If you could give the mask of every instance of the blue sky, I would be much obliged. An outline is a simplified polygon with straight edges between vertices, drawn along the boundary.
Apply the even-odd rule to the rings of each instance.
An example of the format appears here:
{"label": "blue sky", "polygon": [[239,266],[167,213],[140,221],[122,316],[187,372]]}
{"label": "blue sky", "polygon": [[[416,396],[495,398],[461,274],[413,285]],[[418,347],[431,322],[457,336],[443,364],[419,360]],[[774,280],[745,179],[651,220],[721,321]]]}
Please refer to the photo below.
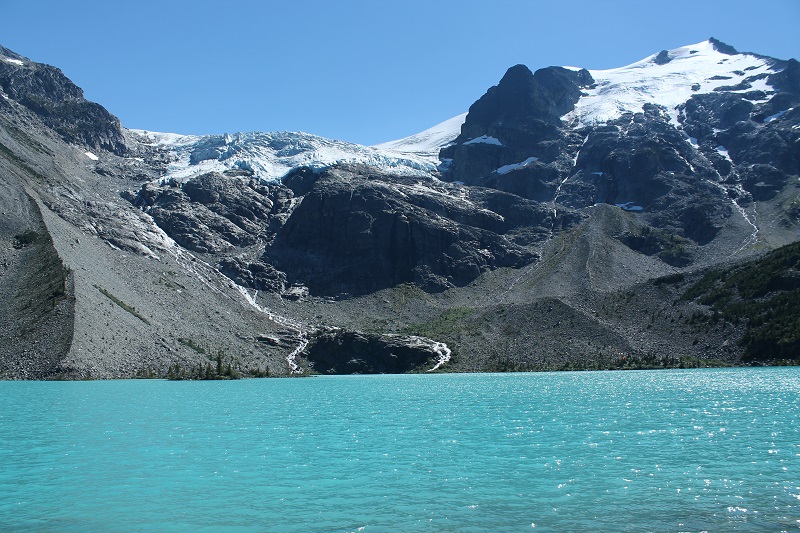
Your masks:
{"label": "blue sky", "polygon": [[407,136],[463,112],[491,86],[497,83],[507,68],[522,62],[533,70],[550,65],[572,65],[597,70],[622,66],[662,50],[695,43],[713,36],[743,51],[752,51],[784,59],[800,57],[800,0],[585,1],[581,0],[539,1],[503,0],[310,1],[102,0],[0,0],[0,44],[34,60],[59,66],[93,100],[101,103],[131,128],[194,134],[252,131],[297,130],[368,145]]}

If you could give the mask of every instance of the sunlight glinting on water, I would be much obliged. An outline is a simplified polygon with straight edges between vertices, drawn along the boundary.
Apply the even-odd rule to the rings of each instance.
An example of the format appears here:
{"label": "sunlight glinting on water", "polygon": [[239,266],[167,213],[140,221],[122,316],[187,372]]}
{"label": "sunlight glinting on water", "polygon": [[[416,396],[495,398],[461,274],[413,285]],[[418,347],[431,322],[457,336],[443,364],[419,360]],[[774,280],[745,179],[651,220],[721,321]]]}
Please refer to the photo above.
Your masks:
{"label": "sunlight glinting on water", "polygon": [[0,383],[0,523],[13,530],[60,531],[98,530],[369,531],[403,530],[514,531],[533,526],[538,531],[742,530],[786,531],[800,527],[800,435],[798,428],[800,368],[722,370],[399,376],[357,376],[217,382],[126,381],[75,383]]}

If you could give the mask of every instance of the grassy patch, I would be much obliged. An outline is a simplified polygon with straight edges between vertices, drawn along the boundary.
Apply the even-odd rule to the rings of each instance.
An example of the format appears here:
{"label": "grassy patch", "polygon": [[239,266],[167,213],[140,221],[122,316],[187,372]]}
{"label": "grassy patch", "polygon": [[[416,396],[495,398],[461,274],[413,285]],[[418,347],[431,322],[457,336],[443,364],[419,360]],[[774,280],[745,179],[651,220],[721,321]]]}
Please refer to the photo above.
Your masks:
{"label": "grassy patch", "polygon": [[493,360],[488,364],[486,371],[491,372],[569,371],[631,370],[639,370],[730,367],[730,363],[716,359],[705,359],[689,356],[673,356],[637,355],[630,354],[607,357],[585,357],[568,361],[564,363],[536,364],[514,361],[507,357],[500,357]]}
{"label": "grassy patch", "polygon": [[204,348],[192,339],[188,338],[178,338],[177,341],[182,345],[187,347],[191,349],[197,353],[204,355],[207,353],[206,349]]}
{"label": "grassy patch", "polygon": [[653,282],[655,286],[672,285],[676,285],[682,283],[685,279],[685,274],[681,273],[667,275],[656,279]]}
{"label": "grassy patch", "polygon": [[422,336],[434,339],[451,338],[456,333],[461,333],[468,329],[466,321],[475,314],[476,309],[465,307],[456,307],[447,310],[437,317],[427,322],[410,324],[401,333]]}
{"label": "grassy patch", "polygon": [[127,304],[115,296],[105,289],[97,285],[94,285],[103,295],[107,297],[118,306],[134,316],[146,324],[150,324],[149,320],[140,314],[136,309],[136,308]]}

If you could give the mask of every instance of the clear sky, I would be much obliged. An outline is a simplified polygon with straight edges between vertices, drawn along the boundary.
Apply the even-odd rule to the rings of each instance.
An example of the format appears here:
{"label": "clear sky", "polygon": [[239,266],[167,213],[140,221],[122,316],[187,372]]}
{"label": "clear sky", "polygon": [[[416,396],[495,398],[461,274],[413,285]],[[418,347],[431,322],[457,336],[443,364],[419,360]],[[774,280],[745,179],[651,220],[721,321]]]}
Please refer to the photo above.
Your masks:
{"label": "clear sky", "polygon": [[522,62],[533,70],[550,65],[572,65],[597,70],[622,66],[662,50],[696,43],[713,36],[743,51],[752,51],[784,59],[800,57],[800,0],[544,0],[363,0],[213,0],[0,0],[0,44],[24,56],[60,67],[68,77],[84,89],[87,98],[101,103],[131,128],[197,134],[245,131],[302,131],[363,144],[373,144],[410,135],[463,112],[491,86],[497,83],[508,67]]}

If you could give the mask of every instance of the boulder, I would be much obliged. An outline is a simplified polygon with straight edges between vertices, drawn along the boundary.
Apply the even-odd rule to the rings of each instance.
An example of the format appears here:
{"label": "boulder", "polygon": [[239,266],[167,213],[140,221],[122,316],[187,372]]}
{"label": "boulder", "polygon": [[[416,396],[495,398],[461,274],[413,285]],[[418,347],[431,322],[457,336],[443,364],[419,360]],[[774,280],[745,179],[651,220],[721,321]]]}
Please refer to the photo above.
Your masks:
{"label": "boulder", "polygon": [[430,370],[439,362],[442,351],[442,344],[422,337],[390,334],[375,334],[352,331],[338,328],[326,328],[312,334],[303,355],[309,362],[314,371],[323,374],[361,374],[404,373],[416,370]]}

